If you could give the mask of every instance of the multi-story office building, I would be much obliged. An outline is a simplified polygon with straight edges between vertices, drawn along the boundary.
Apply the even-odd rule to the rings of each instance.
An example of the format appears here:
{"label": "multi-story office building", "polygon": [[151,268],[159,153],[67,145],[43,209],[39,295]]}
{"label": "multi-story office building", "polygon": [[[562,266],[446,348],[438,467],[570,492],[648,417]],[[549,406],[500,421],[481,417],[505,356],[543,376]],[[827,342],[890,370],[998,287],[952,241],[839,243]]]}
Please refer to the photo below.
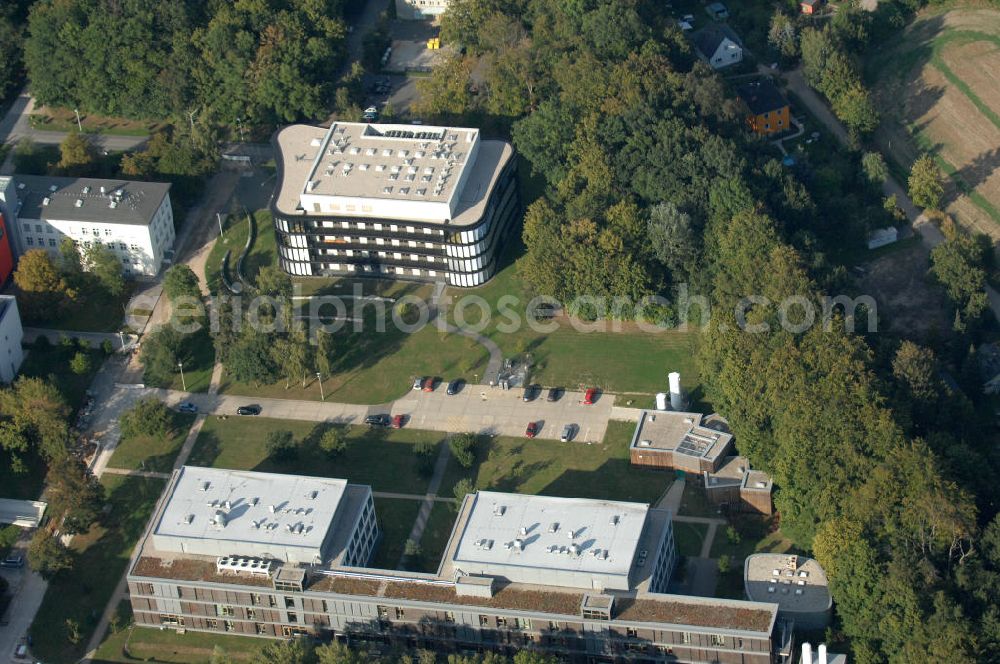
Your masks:
{"label": "multi-story office building", "polygon": [[32,249],[44,249],[55,255],[63,238],[70,238],[83,248],[95,242],[103,243],[120,258],[126,277],[155,276],[171,253],[175,237],[172,210],[169,194],[170,184],[100,179],[14,175],[10,177],[0,177],[0,204],[17,253],[21,254]]}
{"label": "multi-story office building", "polygon": [[433,19],[444,13],[447,9],[449,4],[449,0],[395,0],[395,5],[398,19],[407,20],[418,20]]}
{"label": "multi-story office building", "polygon": [[290,274],[304,276],[357,275],[446,282],[458,286],[476,286],[493,277],[500,248],[509,231],[518,208],[514,151],[508,142],[482,139],[477,129],[384,124],[334,123],[329,129],[297,124],[279,130],[274,139],[279,171],[271,205],[281,265]]}
{"label": "multi-story office building", "polygon": [[23,338],[23,330],[16,300],[14,296],[6,295],[0,295],[0,380],[4,383],[11,383],[15,378],[24,359],[21,343]]}
{"label": "multi-story office building", "polygon": [[[335,480],[273,476],[186,467],[175,472],[129,565],[128,583],[136,624],[160,628],[226,632],[274,638],[305,634],[336,638],[377,648],[384,644],[444,651],[495,651],[509,654],[525,648],[538,649],[574,661],[718,662],[736,664],[771,664],[791,656],[791,630],[777,622],[777,604],[665,594],[676,557],[670,513],[633,503],[482,492],[465,497],[436,574],[393,571],[368,568],[368,543],[377,532],[369,488]],[[341,490],[316,489],[318,483],[336,484]]]}

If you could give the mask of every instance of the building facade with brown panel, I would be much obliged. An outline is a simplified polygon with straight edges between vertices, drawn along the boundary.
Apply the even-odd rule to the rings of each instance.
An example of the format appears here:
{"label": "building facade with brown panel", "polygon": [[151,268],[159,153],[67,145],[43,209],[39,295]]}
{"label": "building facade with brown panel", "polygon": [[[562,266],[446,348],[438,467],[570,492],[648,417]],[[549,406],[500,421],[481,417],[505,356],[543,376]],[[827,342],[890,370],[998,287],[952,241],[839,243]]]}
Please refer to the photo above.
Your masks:
{"label": "building facade with brown panel", "polygon": [[[381,570],[344,563],[344,551],[354,536],[338,522],[341,508],[329,526],[330,544],[320,565],[243,559],[238,540],[228,541],[233,555],[223,557],[158,550],[153,535],[168,509],[172,493],[169,485],[129,566],[128,588],[136,624],[161,629],[190,630],[271,638],[288,638],[300,635],[337,639],[376,650],[383,647],[426,648],[441,652],[488,651],[510,654],[528,648],[554,654],[567,661],[610,662],[626,658],[638,661],[743,664],[787,663],[795,646],[790,627],[778,621],[777,604],[674,595],[664,592],[673,566],[674,546],[670,513],[640,504],[481,492],[466,497],[436,574]],[[552,586],[533,581],[550,569]],[[346,523],[354,523],[355,507],[347,506]],[[341,499],[350,501],[354,486],[348,484]]]}

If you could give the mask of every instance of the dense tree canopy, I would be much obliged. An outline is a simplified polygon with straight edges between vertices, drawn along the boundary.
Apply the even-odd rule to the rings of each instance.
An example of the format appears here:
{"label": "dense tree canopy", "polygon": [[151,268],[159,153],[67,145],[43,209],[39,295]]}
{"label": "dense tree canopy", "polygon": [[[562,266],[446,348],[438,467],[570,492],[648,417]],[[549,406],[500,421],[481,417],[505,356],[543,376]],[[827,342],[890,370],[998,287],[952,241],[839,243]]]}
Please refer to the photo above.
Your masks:
{"label": "dense tree canopy", "polygon": [[101,0],[39,0],[31,9],[24,51],[32,91],[40,102],[73,107],[99,114],[141,118],[184,117],[193,111],[231,126],[238,117],[253,122],[291,121],[301,117],[317,117],[323,114],[332,91],[329,75],[341,61],[346,28],[341,18],[341,3],[336,0],[266,0],[259,2],[236,2],[181,0],[122,0],[109,5]]}

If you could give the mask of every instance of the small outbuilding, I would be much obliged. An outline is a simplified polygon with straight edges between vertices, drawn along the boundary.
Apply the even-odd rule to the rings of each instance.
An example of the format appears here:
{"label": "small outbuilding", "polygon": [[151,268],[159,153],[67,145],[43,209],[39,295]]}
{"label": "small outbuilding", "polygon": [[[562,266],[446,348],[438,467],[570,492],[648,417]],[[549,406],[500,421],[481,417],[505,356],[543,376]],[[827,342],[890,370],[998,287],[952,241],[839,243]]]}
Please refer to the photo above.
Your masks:
{"label": "small outbuilding", "polygon": [[818,11],[822,5],[822,0],[800,0],[800,10],[803,15],[812,15],[818,12]]}
{"label": "small outbuilding", "polygon": [[706,11],[713,20],[719,21],[727,19],[729,16],[728,8],[721,2],[714,2],[706,6]]}

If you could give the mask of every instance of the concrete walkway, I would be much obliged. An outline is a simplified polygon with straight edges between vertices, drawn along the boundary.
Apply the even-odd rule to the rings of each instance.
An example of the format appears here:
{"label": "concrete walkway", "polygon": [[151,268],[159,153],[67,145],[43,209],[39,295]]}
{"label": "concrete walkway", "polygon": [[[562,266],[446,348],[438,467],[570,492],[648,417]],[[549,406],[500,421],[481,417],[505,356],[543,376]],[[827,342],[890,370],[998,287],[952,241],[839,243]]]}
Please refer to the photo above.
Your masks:
{"label": "concrete walkway", "polygon": [[445,316],[439,316],[440,304],[445,297],[446,284],[442,282],[436,282],[431,302],[431,322],[436,323],[438,329],[449,333],[456,334],[472,339],[485,348],[489,355],[487,365],[482,375],[481,384],[489,384],[500,372],[503,360],[502,352],[494,341],[478,333],[458,327],[450,323]]}
{"label": "concrete walkway", "polygon": [[680,509],[684,490],[686,486],[686,480],[684,477],[675,479],[658,503],[655,508],[669,510],[672,515],[677,515]]}
{"label": "concrete walkway", "polygon": [[170,473],[151,471],[145,471],[133,469],[128,469],[108,467],[104,469],[104,474],[120,475],[124,476],[150,478],[155,479],[170,479]]}
{"label": "concrete walkway", "polygon": [[[419,545],[439,490],[450,456],[450,448],[449,444],[443,444],[434,468],[433,474],[429,483],[427,493],[421,506],[414,524],[410,532],[408,539]],[[397,567],[402,569],[407,558],[405,549]]]}
{"label": "concrete walkway", "polygon": [[92,348],[99,348],[106,340],[111,341],[115,350],[120,350],[133,347],[139,339],[136,335],[126,334],[120,335],[116,332],[87,332],[31,327],[23,327],[23,343],[32,344],[39,336],[45,336],[51,344],[56,345],[64,338],[75,338],[89,342]]}

